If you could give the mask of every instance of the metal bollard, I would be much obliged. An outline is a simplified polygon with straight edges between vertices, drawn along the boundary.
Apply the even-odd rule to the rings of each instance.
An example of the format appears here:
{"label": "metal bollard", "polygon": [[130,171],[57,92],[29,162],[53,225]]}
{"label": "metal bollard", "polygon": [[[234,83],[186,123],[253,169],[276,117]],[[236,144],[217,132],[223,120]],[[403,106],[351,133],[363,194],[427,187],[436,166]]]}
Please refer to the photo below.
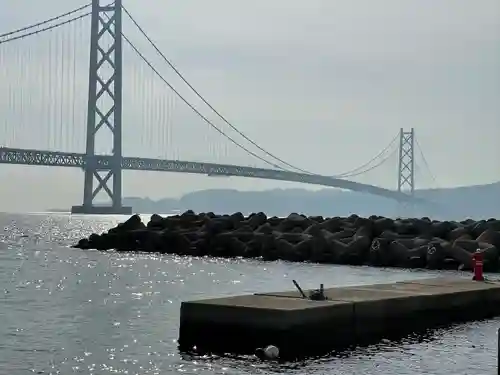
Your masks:
{"label": "metal bollard", "polygon": [[296,280],[292,280],[293,283],[296,288],[299,292],[302,297],[302,298],[311,300],[316,301],[323,301],[327,300],[327,298],[324,294],[324,285],[320,283],[320,288],[316,290],[313,290],[309,292],[309,296],[305,294],[305,293],[300,286]]}
{"label": "metal bollard", "polygon": [[327,300],[326,296],[324,294],[324,285],[322,284],[320,284],[320,288],[316,290],[310,292],[309,299],[312,300],[319,301],[323,301]]}

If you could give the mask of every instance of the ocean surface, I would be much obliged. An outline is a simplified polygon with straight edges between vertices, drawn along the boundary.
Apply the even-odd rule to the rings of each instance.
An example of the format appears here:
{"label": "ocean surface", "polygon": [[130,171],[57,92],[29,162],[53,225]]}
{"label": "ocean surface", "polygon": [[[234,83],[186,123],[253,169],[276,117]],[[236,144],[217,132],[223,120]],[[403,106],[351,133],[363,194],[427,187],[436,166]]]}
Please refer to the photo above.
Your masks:
{"label": "ocean surface", "polygon": [[199,358],[181,356],[177,350],[179,308],[182,300],[257,292],[293,289],[291,279],[297,279],[303,287],[367,284],[429,277],[437,273],[352,267],[234,260],[204,259],[185,257],[106,253],[73,249],[68,246],[89,233],[104,231],[125,218],[117,216],[71,216],[67,214],[32,214],[28,215],[0,214],[0,375],[41,374],[239,374],[373,374],[490,375],[496,373],[498,320],[484,321],[431,332],[424,337],[410,337],[399,342],[385,341],[381,344],[337,356],[290,364],[263,363],[255,359]]}

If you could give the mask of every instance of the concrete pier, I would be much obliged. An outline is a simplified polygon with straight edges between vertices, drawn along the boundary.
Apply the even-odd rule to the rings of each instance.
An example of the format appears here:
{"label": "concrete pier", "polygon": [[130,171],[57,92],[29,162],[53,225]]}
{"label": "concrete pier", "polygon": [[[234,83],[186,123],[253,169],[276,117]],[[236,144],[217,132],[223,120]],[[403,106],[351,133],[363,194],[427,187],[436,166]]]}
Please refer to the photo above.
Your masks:
{"label": "concrete pier", "polygon": [[179,348],[183,351],[190,351],[195,345],[198,352],[253,354],[256,348],[274,345],[280,349],[280,357],[290,359],[306,356],[319,355],[338,349],[342,350],[354,345],[370,344],[384,338],[397,338],[409,333],[450,323],[482,319],[500,315],[500,282],[478,282],[462,278],[433,278],[412,281],[325,289],[326,301],[314,301],[302,298],[298,291],[279,292],[184,302],[181,306]]}
{"label": "concrete pier", "polygon": [[72,214],[78,214],[101,215],[130,215],[132,212],[132,207],[122,206],[118,207],[108,206],[98,206],[94,205],[90,206],[80,205],[72,206],[71,211]]}

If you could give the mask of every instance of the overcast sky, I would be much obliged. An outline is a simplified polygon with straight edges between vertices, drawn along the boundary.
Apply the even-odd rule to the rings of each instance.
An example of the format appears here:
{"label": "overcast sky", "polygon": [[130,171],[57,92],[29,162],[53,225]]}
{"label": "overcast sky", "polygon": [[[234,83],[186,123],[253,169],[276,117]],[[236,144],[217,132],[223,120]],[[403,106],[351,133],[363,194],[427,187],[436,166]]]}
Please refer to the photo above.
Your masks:
{"label": "overcast sky", "polygon": [[[500,2],[496,0],[210,0],[125,0],[125,5],[158,45],[186,77],[213,105],[242,131],[266,149],[292,164],[314,172],[331,175],[355,168],[367,161],[388,144],[401,128],[413,128],[439,187],[485,183],[500,180],[500,104]],[[84,146],[89,23],[87,19],[48,34],[0,46],[0,125],[4,138],[0,143],[14,147],[63,148],[67,151],[82,151]],[[156,156],[266,166],[225,141],[186,108],[126,47],[124,54],[124,153],[131,156]],[[0,165],[1,211],[33,211],[81,203],[83,191],[83,174],[80,170]],[[228,179],[165,173],[125,172],[124,177],[124,196],[176,197],[190,191],[208,188],[264,189],[278,187],[297,187],[301,185],[233,178]],[[48,18],[84,4],[83,0],[0,0],[0,33]],[[205,114],[223,129],[228,129],[182,85],[126,21],[124,31],[172,83]],[[391,188],[397,185],[397,157],[393,156],[383,167],[354,180]],[[417,187],[435,187],[418,152]]]}

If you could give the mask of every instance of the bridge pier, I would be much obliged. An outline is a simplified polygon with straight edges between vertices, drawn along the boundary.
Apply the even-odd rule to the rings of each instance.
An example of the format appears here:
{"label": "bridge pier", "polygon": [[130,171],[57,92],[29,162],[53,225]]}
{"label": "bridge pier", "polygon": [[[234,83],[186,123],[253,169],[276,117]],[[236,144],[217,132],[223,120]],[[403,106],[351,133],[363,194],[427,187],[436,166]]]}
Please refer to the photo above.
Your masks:
{"label": "bridge pier", "polygon": [[72,214],[99,215],[130,215],[132,212],[132,208],[124,206],[117,207],[109,206],[100,206],[92,205],[94,206],[75,205],[77,206],[72,206],[71,211]]}
{"label": "bridge pier", "polygon": [[[86,151],[83,168],[85,174],[83,204],[79,206],[73,206],[71,212],[77,214],[131,214],[132,208],[122,206],[122,64],[122,0],[116,0],[112,5],[101,5],[101,0],[92,0],[91,37],[89,76],[88,110],[87,117]],[[96,155],[95,150],[96,135],[101,131],[111,132],[112,144],[111,154],[103,155]],[[101,190],[105,192],[112,203],[108,206],[95,204],[95,198]],[[94,182],[98,183],[94,190]]]}

